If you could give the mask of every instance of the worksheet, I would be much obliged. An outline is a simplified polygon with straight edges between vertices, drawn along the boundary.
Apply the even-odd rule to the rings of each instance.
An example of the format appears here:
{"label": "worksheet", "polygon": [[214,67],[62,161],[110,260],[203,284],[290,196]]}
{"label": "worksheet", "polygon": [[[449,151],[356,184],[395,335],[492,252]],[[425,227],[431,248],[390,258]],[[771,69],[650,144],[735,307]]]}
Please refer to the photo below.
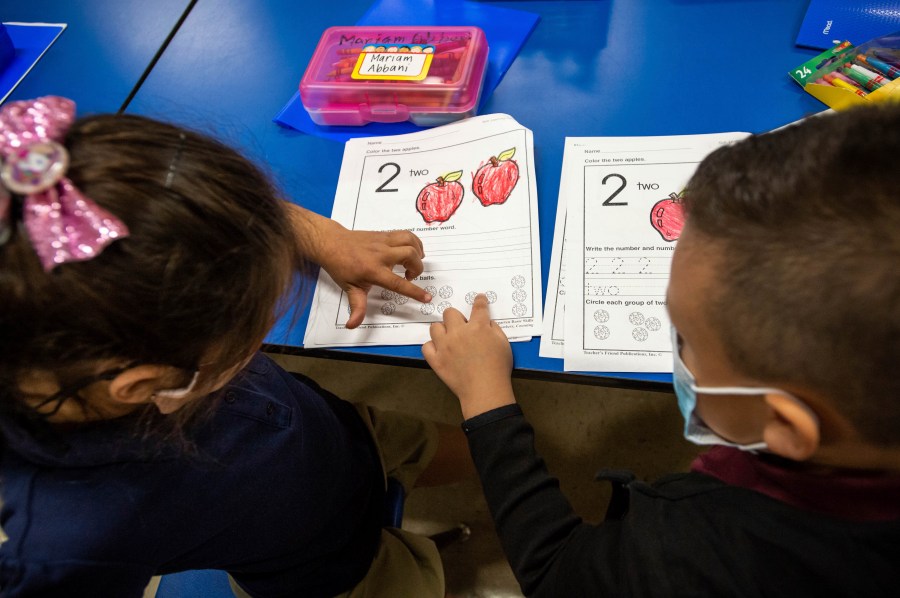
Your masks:
{"label": "worksheet", "polygon": [[[492,316],[512,340],[523,340],[541,333],[541,276],[538,220],[532,133],[506,114],[486,115],[408,135],[352,139],[346,143],[332,217],[349,229],[379,231],[410,230],[422,239],[425,251],[424,272],[412,282],[430,291],[433,301],[423,304],[382,288],[371,289],[365,320],[359,328],[350,331],[345,325],[350,313],[347,297],[323,271],[319,276],[304,342],[306,347],[419,344],[428,341],[430,323],[440,321],[446,308],[453,307],[468,316],[477,293],[486,293]],[[402,276],[402,267],[394,270]]]}
{"label": "worksheet", "polygon": [[576,138],[566,138],[566,145],[564,149],[553,241],[544,309],[542,334],[540,339],[539,356],[562,359],[564,355],[565,328],[564,324],[566,285],[566,202],[569,180],[575,167],[571,163],[575,153],[571,147],[571,140]]}
{"label": "worksheet", "polygon": [[701,160],[712,150],[745,137],[745,133],[660,137],[602,138],[567,138],[566,186],[560,189],[566,200],[565,238],[566,256],[564,367],[565,371],[672,372],[670,325],[666,308],[666,293],[673,251],[684,221],[681,199],[684,188]]}

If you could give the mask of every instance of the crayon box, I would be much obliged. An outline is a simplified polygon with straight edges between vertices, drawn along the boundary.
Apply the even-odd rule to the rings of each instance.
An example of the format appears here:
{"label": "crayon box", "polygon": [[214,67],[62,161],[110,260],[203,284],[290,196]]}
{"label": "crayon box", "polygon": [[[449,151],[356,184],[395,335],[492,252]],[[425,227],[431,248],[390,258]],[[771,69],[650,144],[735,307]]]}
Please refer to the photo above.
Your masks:
{"label": "crayon box", "polygon": [[370,122],[400,122],[409,120],[418,125],[429,126],[444,124],[476,114],[487,65],[488,47],[483,30],[473,26],[350,26],[328,28],[322,35],[299,86],[302,104],[314,122],[321,125],[364,125]]}
{"label": "crayon box", "polygon": [[900,32],[876,38],[856,47],[847,41],[841,43],[792,70],[789,74],[806,91],[832,108],[840,110],[873,102],[900,101],[900,33]]}

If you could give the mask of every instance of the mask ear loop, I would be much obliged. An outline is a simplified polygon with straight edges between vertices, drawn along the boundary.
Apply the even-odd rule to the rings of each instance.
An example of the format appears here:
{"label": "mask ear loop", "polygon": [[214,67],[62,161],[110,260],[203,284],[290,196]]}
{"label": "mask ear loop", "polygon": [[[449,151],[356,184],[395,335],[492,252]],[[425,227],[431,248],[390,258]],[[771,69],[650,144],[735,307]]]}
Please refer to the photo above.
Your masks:
{"label": "mask ear loop", "polygon": [[179,399],[183,398],[193,391],[199,378],[200,370],[196,369],[193,374],[192,378],[188,385],[182,388],[161,390],[153,393],[153,398],[158,398]]}
{"label": "mask ear loop", "polygon": [[772,394],[776,394],[786,398],[802,409],[810,416],[817,426],[820,426],[820,420],[818,416],[809,405],[797,397],[786,391],[780,389],[769,387],[756,387],[752,388],[738,387],[715,387],[711,388],[703,387],[692,384],[691,387],[694,392],[699,394],[718,395],[753,396]]}

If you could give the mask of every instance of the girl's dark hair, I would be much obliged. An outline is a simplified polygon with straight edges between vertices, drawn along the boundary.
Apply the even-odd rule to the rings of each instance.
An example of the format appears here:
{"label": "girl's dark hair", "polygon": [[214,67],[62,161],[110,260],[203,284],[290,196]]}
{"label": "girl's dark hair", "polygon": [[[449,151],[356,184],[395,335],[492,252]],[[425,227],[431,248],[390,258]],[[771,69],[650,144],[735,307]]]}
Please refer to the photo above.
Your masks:
{"label": "girl's dark hair", "polygon": [[54,371],[62,387],[91,372],[99,360],[111,359],[178,366],[192,372],[215,349],[222,370],[247,355],[269,328],[292,281],[291,271],[302,267],[285,206],[267,176],[236,151],[204,135],[138,116],[104,115],[77,120],[64,139],[72,160],[67,175],[83,194],[125,222],[131,236],[111,243],[93,260],[63,264],[45,274],[21,223],[0,253],[0,402],[17,401],[17,379],[28,370]]}
{"label": "girl's dark hair", "polygon": [[689,225],[709,243],[709,252],[720,252],[716,259],[717,296],[709,297],[709,319],[718,330],[731,362],[745,373],[775,383],[804,385],[822,394],[870,440],[883,445],[900,445],[900,378],[895,370],[900,362],[900,203],[895,172],[900,149],[900,105],[874,106],[816,118],[776,132],[754,136],[732,146],[720,148],[705,159],[687,186],[685,201]]}

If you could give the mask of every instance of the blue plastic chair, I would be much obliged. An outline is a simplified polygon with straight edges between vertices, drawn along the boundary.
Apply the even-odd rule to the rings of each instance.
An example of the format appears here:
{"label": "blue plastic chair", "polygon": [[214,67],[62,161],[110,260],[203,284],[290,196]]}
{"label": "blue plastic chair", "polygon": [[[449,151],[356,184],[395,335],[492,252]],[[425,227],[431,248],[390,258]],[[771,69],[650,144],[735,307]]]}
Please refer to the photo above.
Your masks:
{"label": "blue plastic chair", "polygon": [[227,573],[220,570],[193,570],[162,576],[156,594],[156,598],[235,598],[231,590]]}

